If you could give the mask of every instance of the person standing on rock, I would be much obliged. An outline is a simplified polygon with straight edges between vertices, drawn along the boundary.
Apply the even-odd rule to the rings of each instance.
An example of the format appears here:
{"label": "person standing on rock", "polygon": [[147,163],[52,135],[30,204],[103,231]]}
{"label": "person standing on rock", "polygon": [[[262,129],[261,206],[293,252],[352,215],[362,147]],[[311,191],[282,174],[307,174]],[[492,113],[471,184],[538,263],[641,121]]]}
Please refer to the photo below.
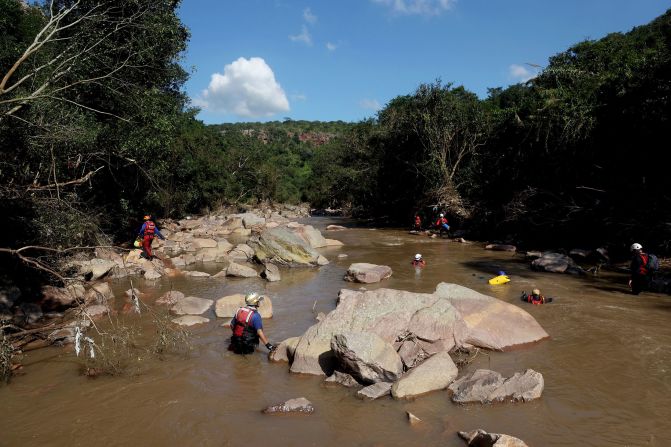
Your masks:
{"label": "person standing on rock", "polygon": [[435,224],[439,231],[440,236],[443,232],[448,233],[449,233],[450,225],[449,227],[448,221],[445,217],[443,213],[441,213],[438,219]]}
{"label": "person standing on rock", "polygon": [[250,293],[245,296],[245,306],[238,309],[230,323],[230,326],[233,332],[230,342],[229,349],[238,354],[250,354],[254,352],[261,340],[269,351],[275,350],[276,346],[269,342],[263,331],[262,319],[258,311],[259,306],[264,297],[256,293]]}
{"label": "person standing on rock", "polygon": [[630,248],[632,255],[630,266],[631,277],[629,281],[629,285],[631,289],[632,294],[639,295],[642,291],[647,290],[650,284],[650,272],[648,268],[649,259],[649,255],[643,252],[643,248],[641,244],[637,243],[633,243]]}
{"label": "person standing on rock", "polygon": [[165,240],[164,236],[160,232],[158,228],[152,219],[151,215],[144,215],[144,222],[140,230],[138,235],[142,240],[142,252],[140,256],[147,259],[152,260],[153,258],[151,246],[153,240],[157,235],[161,240]]}

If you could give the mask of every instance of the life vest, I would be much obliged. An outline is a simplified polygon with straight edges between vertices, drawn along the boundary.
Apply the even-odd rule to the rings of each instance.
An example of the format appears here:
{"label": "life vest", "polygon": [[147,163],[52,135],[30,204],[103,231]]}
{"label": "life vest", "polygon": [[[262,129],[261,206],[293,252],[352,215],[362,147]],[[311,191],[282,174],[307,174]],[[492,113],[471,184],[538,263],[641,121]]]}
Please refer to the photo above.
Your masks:
{"label": "life vest", "polygon": [[145,223],[144,236],[152,236],[156,233],[155,232],[156,227],[154,222],[152,221],[146,221]]}
{"label": "life vest", "polygon": [[439,218],[436,223],[436,226],[440,226],[444,224],[448,224],[448,220],[446,218],[442,217],[443,218]]}
{"label": "life vest", "polygon": [[258,343],[258,335],[254,329],[252,323],[252,318],[257,311],[248,307],[241,307],[236,311],[233,332],[233,336],[243,338],[245,341]]}
{"label": "life vest", "polygon": [[649,271],[648,270],[649,255],[644,253],[640,253],[640,257],[642,262],[641,266],[639,268],[639,274],[644,276],[648,275]]}
{"label": "life vest", "polygon": [[424,267],[426,263],[425,262],[422,258],[421,260],[414,260],[412,261],[412,265],[416,267]]}
{"label": "life vest", "polygon": [[418,216],[416,216],[415,219],[415,225],[419,226],[420,224],[421,226],[421,218]]}
{"label": "life vest", "polygon": [[544,297],[541,295],[538,296],[538,299],[535,298],[533,294],[529,294],[531,295],[527,295],[527,301],[530,303],[534,305],[540,305],[544,303]]}

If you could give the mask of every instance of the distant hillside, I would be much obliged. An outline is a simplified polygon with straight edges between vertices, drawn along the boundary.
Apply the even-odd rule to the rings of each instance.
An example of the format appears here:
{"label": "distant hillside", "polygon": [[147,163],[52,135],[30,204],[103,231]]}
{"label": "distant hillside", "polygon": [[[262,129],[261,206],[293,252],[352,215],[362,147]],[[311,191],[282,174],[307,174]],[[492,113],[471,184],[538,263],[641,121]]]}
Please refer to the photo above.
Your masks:
{"label": "distant hillside", "polygon": [[268,143],[275,140],[278,137],[283,138],[287,137],[293,139],[297,142],[306,143],[316,146],[320,146],[329,142],[335,138],[348,132],[355,125],[342,121],[330,121],[326,122],[316,121],[300,121],[286,120],[284,121],[275,121],[264,123],[231,123],[211,125],[209,127],[221,134],[234,133],[238,133],[244,136],[255,137],[264,143]]}

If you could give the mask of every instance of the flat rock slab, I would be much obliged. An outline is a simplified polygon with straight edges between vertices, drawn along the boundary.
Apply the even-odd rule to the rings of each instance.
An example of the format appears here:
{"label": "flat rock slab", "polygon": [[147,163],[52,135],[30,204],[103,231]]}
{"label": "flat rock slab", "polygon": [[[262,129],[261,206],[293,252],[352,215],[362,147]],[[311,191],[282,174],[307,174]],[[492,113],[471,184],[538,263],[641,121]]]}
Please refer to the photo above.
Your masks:
{"label": "flat rock slab", "polygon": [[311,402],[303,397],[291,399],[283,403],[275,405],[270,406],[263,410],[263,413],[268,414],[284,414],[295,413],[310,414],[314,412],[314,408]]}
{"label": "flat rock slab", "polygon": [[524,373],[515,373],[512,377],[505,379],[497,372],[483,369],[479,369],[474,372],[455,381],[449,386],[449,390],[453,393],[452,400],[457,403],[485,403],[509,401],[529,401],[540,397],[544,387],[543,375],[531,369],[527,369]]}
{"label": "flat rock slab", "polygon": [[178,315],[199,315],[204,313],[210,309],[213,303],[213,300],[190,296],[177,301],[171,308],[172,312]]}
{"label": "flat rock slab", "polygon": [[466,441],[467,445],[471,447],[528,447],[526,443],[519,439],[505,434],[489,433],[481,429],[468,432],[464,431],[459,431],[459,436]]}
{"label": "flat rock slab", "polygon": [[176,291],[169,291],[164,294],[159,298],[157,300],[155,304],[172,306],[177,302],[185,298],[184,292]]}
{"label": "flat rock slab", "polygon": [[349,268],[345,275],[344,279],[351,282],[368,283],[377,283],[392,276],[392,270],[389,266],[371,264],[369,263],[353,263]]}
{"label": "flat rock slab", "polygon": [[343,226],[337,225],[328,225],[326,228],[327,231],[340,231],[347,230],[347,228]]}
{"label": "flat rock slab", "polygon": [[188,271],[183,273],[185,274],[185,275],[190,277],[199,278],[206,278],[211,276],[209,273],[197,271]]}
{"label": "flat rock slab", "polygon": [[209,322],[209,319],[201,316],[191,315],[185,315],[171,320],[172,322],[177,324],[181,326],[191,326],[199,324],[203,324]]}
{"label": "flat rock slab", "polygon": [[458,376],[458,371],[456,366],[447,352],[443,352],[435,355],[426,360],[418,366],[412,369],[392,386],[391,393],[393,397],[397,399],[404,398],[409,398],[437,390],[445,389]]}
{"label": "flat rock slab", "polygon": [[[220,298],[216,301],[215,312],[218,318],[232,318],[240,307],[245,306],[245,295],[241,294],[235,294]],[[273,309],[272,300],[265,295],[259,306],[258,311],[262,318],[272,318],[273,314]]]}
{"label": "flat rock slab", "polygon": [[259,276],[256,270],[250,267],[238,264],[234,262],[231,262],[226,270],[226,276],[230,277],[249,278]]}
{"label": "flat rock slab", "polygon": [[364,399],[372,400],[389,395],[393,383],[385,382],[379,382],[363,388],[357,392],[357,397]]}

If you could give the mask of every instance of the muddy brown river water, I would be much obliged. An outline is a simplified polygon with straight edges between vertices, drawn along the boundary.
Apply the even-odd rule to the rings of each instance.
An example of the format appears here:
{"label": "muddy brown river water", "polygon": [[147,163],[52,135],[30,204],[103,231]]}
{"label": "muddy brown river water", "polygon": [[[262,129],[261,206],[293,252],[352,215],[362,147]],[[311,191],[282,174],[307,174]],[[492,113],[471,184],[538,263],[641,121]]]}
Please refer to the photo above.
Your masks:
{"label": "muddy brown river water", "polygon": [[[359,288],[341,278],[351,262],[369,262],[390,265],[394,272],[391,279],[367,288],[385,287],[430,293],[440,281],[458,283],[524,308],[538,320],[552,338],[511,352],[481,354],[461,372],[487,367],[508,375],[531,367],[545,375],[545,389],[541,399],[529,403],[461,406],[451,403],[446,391],[435,392],[411,401],[395,401],[389,397],[368,403],[357,399],[349,388],[324,386],[320,377],[291,375],[286,364],[269,363],[262,348],[253,356],[239,357],[226,350],[230,330],[216,320],[192,330],[193,352],[189,358],[172,358],[162,361],[146,358],[142,373],[134,376],[88,378],[80,374],[81,366],[69,347],[35,350],[24,356],[25,373],[0,389],[0,446],[359,446],[463,446],[455,432],[478,428],[519,437],[532,446],[671,446],[671,296],[646,294],[636,297],[626,294],[626,276],[606,273],[598,278],[536,273],[519,256],[482,250],[480,245],[467,245],[409,235],[405,231],[359,228],[325,234],[345,242],[344,248],[322,250],[332,263],[319,269],[282,271],[282,282],[268,283],[259,279],[172,279],[153,286],[140,283],[147,304],[170,288],[212,300],[232,293],[261,290],[273,299],[274,317],[263,322],[272,342],[301,334],[315,322],[315,312],[332,310],[340,288]],[[302,395],[312,401],[317,411],[309,416],[270,416],[259,413],[266,406]],[[535,287],[556,299],[551,305],[533,306],[519,302],[520,292]],[[502,268],[513,280],[505,286],[489,286],[486,280]],[[413,254],[422,253],[429,264],[419,273],[410,265]],[[409,426],[404,412],[409,411],[423,420],[419,426]],[[113,283],[118,298],[129,288],[127,280]],[[310,222],[321,228],[335,220],[315,218]],[[216,266],[197,266],[197,270],[216,271]],[[348,253],[348,259],[337,260],[337,253]]]}

